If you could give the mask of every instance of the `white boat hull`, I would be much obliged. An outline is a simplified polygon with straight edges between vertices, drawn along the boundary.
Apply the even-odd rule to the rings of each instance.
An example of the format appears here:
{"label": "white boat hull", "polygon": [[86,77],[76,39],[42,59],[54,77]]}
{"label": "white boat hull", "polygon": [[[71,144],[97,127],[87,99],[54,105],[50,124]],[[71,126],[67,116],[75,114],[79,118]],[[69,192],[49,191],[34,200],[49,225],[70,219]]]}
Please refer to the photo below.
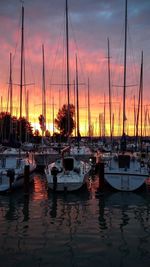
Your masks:
{"label": "white boat hull", "polygon": [[[8,191],[8,190],[13,189],[19,188],[23,186],[24,184],[24,175],[23,173],[21,174],[16,174],[14,178],[14,180],[11,184],[11,188],[10,187],[10,178],[6,175],[1,174],[0,177],[0,193]],[[30,184],[33,180],[33,178],[32,174],[34,171],[35,170],[31,171],[30,172],[29,182]]]}
{"label": "white boat hull", "polygon": [[138,189],[142,186],[144,185],[146,178],[148,178],[148,176],[144,175],[135,174],[121,173],[108,173],[106,172],[104,177],[107,183],[112,187],[117,190],[124,191],[133,191]]}
{"label": "white boat hull", "polygon": [[148,170],[146,166],[142,166],[139,159],[135,155],[127,153],[121,154],[121,153],[116,156],[113,156],[110,160],[105,166],[104,171],[104,177],[106,181],[109,185],[115,189],[122,191],[133,191],[138,189],[142,187],[144,184],[149,175]]}
{"label": "white boat hull", "polygon": [[[53,190],[56,191],[72,191],[79,190],[85,183],[86,176],[87,176],[91,168],[89,164],[85,162],[79,161],[77,161],[73,156],[69,156],[63,160],[65,160],[65,163],[67,159],[67,164],[66,168],[62,165],[62,160],[59,159],[55,162],[50,164],[45,170],[45,172],[47,180],[48,188]],[[57,169],[56,174],[53,170]]]}
{"label": "white boat hull", "polygon": [[0,167],[0,191],[1,193],[7,191],[11,189],[15,189],[24,185],[24,176],[25,166],[29,165],[29,172],[30,176],[29,178],[29,182],[32,182],[33,179],[32,174],[35,170],[36,167],[35,162],[27,158],[23,158],[19,159],[15,157],[9,156],[5,158],[5,165]]}
{"label": "white boat hull", "polygon": [[84,175],[79,175],[72,171],[73,172],[69,172],[69,174],[67,174],[61,173],[57,174],[57,181],[51,174],[47,175],[48,187],[53,190],[58,191],[73,191],[77,190],[81,188],[85,182],[84,177]]}

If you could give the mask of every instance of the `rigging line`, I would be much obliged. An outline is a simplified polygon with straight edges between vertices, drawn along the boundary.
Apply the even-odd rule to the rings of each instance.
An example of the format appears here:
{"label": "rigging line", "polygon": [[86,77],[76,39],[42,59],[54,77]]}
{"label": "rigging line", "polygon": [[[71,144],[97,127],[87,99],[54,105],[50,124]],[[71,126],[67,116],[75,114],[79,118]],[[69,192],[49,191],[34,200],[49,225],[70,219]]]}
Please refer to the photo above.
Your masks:
{"label": "rigging line", "polygon": [[122,48],[123,38],[123,31],[124,33],[123,28],[124,27],[123,25],[120,37],[118,44],[118,47],[120,48],[117,49],[118,53],[116,53],[116,57],[113,59],[115,59],[114,62],[115,65],[120,64],[122,64],[122,54],[123,54],[122,50],[121,46]]}
{"label": "rigging line", "polygon": [[[72,23],[71,18],[69,13],[69,20],[72,32],[72,36],[74,41],[76,51],[77,51],[79,66],[80,64],[81,74],[81,75],[83,78],[84,85],[86,85],[86,80],[87,80],[85,76],[85,72],[83,70],[83,66],[81,60],[78,46],[76,38],[74,29]],[[84,101],[85,99],[85,103],[86,105],[87,93],[85,89]],[[86,87],[84,88],[86,89]]]}
{"label": "rigging line", "polygon": [[[117,65],[122,66],[122,61],[123,53],[122,49],[118,49],[118,53],[116,55],[115,62],[114,60],[114,65],[117,66]],[[116,72],[112,67],[112,84],[115,83],[119,84],[122,80],[120,72],[118,76],[118,72],[117,74]],[[123,40],[124,26],[125,25],[123,25],[120,37],[119,44],[118,43],[119,47],[122,47]],[[118,91],[117,89],[112,93],[114,94],[113,97],[116,95],[117,97],[121,95],[120,94],[122,95],[121,91]]]}
{"label": "rigging line", "polygon": [[[134,51],[133,46],[132,39],[131,38],[130,29],[128,29],[128,36],[129,34],[128,38],[130,42],[131,48],[132,58],[131,59],[133,62],[133,72],[137,85],[139,83],[138,78],[139,75],[138,75],[136,66],[135,61],[135,59],[133,51]],[[138,95],[138,88],[137,86],[136,92]]]}
{"label": "rigging line", "polygon": [[78,46],[76,38],[74,29],[72,23],[70,15],[69,14],[70,27],[71,25],[72,32],[72,36],[74,40],[75,46],[78,56],[78,60],[80,65],[82,74],[84,79],[84,83],[86,81],[85,72],[83,71],[83,67],[81,63],[80,57],[79,54],[80,55]]}
{"label": "rigging line", "polygon": [[[62,83],[62,89],[64,88],[63,85],[63,84],[67,83],[65,82],[66,80],[66,74],[64,72],[64,68],[66,71],[66,57],[65,59],[66,54],[65,51],[66,53],[65,46],[65,41],[66,43],[65,34],[65,26],[66,28],[65,21],[65,17],[66,15],[64,10],[64,20],[63,35],[63,50],[62,65],[62,74],[61,72],[62,78],[61,77]],[[67,97],[66,91],[67,90],[64,90],[65,94],[65,102]]]}
{"label": "rigging line", "polygon": [[56,61],[56,59],[58,55],[60,46],[60,41],[62,34],[62,27],[60,27],[60,32],[58,37],[56,50],[55,54],[53,67],[51,73],[51,75],[49,75],[50,83],[51,85],[52,81],[51,83],[55,69]]}
{"label": "rigging line", "polygon": [[14,53],[12,57],[12,69],[14,64],[14,63],[17,51],[17,48],[19,43],[20,31],[21,19],[21,15],[20,13],[20,17],[18,21],[20,21],[18,23],[18,25],[17,29],[18,27],[17,35],[17,39],[16,40]]}
{"label": "rigging line", "polygon": [[[29,42],[28,44],[28,38],[24,38],[25,40],[26,47],[24,48],[25,50],[26,55],[26,59],[28,59],[28,62],[30,66],[31,72],[31,77],[33,78],[33,82],[35,85],[35,74],[33,70],[33,66],[31,62],[30,53],[29,55],[28,50],[29,44],[28,46]],[[26,63],[27,65],[27,60]]]}
{"label": "rigging line", "polygon": [[[60,45],[61,41],[60,41],[62,38],[62,34],[63,28],[61,23],[60,31],[58,36],[57,43],[56,41],[57,45],[55,55],[53,62],[54,62],[53,67],[51,71],[51,75],[50,73],[49,78],[50,83],[49,83],[51,86],[54,75],[56,63],[56,59],[57,60],[60,48]],[[50,99],[51,104],[53,100],[52,99],[52,89],[50,85],[50,97],[49,95]],[[52,104],[51,105],[52,107]]]}

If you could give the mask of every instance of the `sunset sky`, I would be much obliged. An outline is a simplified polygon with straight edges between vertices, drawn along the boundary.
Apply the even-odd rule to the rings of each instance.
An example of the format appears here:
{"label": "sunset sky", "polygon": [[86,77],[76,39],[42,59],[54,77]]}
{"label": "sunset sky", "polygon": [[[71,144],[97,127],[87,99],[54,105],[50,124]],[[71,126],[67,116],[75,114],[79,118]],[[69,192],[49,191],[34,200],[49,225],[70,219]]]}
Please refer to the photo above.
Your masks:
{"label": "sunset sky", "polygon": [[[124,18],[125,0],[68,0],[69,14],[69,33],[70,65],[70,87],[71,101],[73,104],[73,82],[75,78],[75,54],[78,58],[79,83],[80,127],[81,133],[87,132],[87,80],[90,79],[90,90],[91,120],[94,127],[94,133],[99,135],[99,127],[98,125],[99,117],[103,112],[104,93],[106,104],[106,130],[109,135],[108,91],[107,49],[107,37],[110,41],[111,67],[112,102],[116,134],[122,121],[119,121],[119,112],[121,115],[122,110],[123,60],[124,32]],[[42,44],[44,44],[45,52],[46,86],[47,118],[47,126],[52,132],[52,104],[54,101],[54,111],[56,116],[59,108],[66,102],[65,59],[65,0],[24,0],[25,16],[25,48],[26,84],[33,84],[26,87],[29,91],[29,118],[36,128],[38,127],[38,117],[42,109],[41,105],[42,77]],[[128,16],[127,85],[137,85],[127,87],[127,129],[133,134],[133,119],[134,97],[137,105],[140,74],[140,67],[141,55],[142,49],[144,54],[144,108],[148,107],[150,100],[149,88],[150,82],[150,0],[128,0]],[[13,114],[19,116],[19,86],[15,85],[20,83],[20,55],[21,11],[22,3],[18,0],[0,0],[0,84],[1,110],[6,110],[8,96],[7,96],[9,76],[9,57],[11,52],[13,56],[12,74],[13,78],[13,99],[14,101]]]}

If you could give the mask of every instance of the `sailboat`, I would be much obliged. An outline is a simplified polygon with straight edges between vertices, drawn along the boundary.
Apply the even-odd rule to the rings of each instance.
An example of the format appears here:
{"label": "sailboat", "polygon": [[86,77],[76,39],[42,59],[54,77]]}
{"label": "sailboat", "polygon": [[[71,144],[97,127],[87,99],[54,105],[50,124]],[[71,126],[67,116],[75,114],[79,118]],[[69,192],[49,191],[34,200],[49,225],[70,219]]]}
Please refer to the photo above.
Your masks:
{"label": "sailboat", "polygon": [[[70,146],[68,146],[61,151],[61,158],[48,165],[45,171],[46,176],[48,185],[49,188],[55,191],[74,191],[78,190],[84,185],[86,181],[85,180],[87,175],[91,168],[89,164],[78,159],[76,159],[74,155],[70,153]],[[66,60],[67,82],[67,89],[68,111],[68,135],[69,137],[70,129],[70,92],[69,71],[69,42],[68,21],[68,1],[66,0]]]}
{"label": "sailboat", "polygon": [[[34,171],[36,167],[33,156],[32,154],[30,158],[29,153],[28,155],[24,152],[21,151],[21,148],[17,149],[13,148],[9,148],[4,151],[3,151],[1,155],[0,166],[0,192],[8,191],[10,189],[14,189],[24,185],[24,176],[25,166],[29,166],[29,171],[31,175]],[[24,36],[24,6],[22,6],[22,17],[21,38],[21,57],[20,78],[20,119],[22,116],[22,98],[23,78],[23,62]],[[30,176],[30,183],[33,179],[32,175]],[[21,140],[21,128],[20,130],[20,142]]]}
{"label": "sailboat", "polygon": [[123,96],[123,129],[120,148],[121,151],[114,156],[110,158],[106,165],[105,163],[104,172],[104,177],[106,182],[113,188],[117,190],[124,191],[133,191],[139,189],[143,186],[144,186],[145,182],[149,175],[147,166],[143,164],[137,156],[136,154],[132,153],[132,154],[126,151],[126,135],[125,131],[126,113],[126,68],[127,70],[126,58],[127,52],[126,54],[127,46],[127,0],[126,0],[125,5],[125,35],[124,56],[124,75]]}

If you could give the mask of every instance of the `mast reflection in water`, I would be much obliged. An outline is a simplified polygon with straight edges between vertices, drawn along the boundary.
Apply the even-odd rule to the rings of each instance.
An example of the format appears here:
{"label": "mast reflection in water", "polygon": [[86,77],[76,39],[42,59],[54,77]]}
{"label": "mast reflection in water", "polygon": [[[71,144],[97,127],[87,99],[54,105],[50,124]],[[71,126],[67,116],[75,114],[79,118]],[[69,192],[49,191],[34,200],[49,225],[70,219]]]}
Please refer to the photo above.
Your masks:
{"label": "mast reflection in water", "polygon": [[150,192],[134,193],[117,192],[105,193],[104,196],[96,197],[96,192],[98,185],[98,178],[92,179],[88,190],[80,193],[58,194],[47,191],[47,186],[44,178],[39,175],[35,175],[34,185],[30,191],[29,196],[24,196],[22,191],[16,192],[9,195],[0,195],[0,258],[3,267],[45,266],[59,267],[62,266],[68,267],[115,266],[150,266],[150,260]]}

